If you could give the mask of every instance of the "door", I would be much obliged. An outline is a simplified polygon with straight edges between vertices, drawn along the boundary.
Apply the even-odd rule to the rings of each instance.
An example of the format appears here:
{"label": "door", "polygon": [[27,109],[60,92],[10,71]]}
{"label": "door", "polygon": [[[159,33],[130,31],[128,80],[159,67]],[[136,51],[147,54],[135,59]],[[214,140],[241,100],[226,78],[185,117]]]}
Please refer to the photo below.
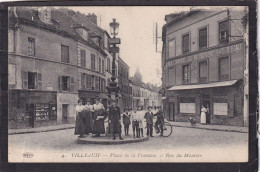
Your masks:
{"label": "door", "polygon": [[63,104],[62,107],[62,123],[67,123],[68,121],[68,104]]}
{"label": "door", "polygon": [[28,126],[34,128],[35,113],[35,105],[33,104],[29,104],[28,107],[28,112],[29,116],[28,121]]}
{"label": "door", "polygon": [[174,121],[174,102],[170,102],[169,105],[169,121]]}

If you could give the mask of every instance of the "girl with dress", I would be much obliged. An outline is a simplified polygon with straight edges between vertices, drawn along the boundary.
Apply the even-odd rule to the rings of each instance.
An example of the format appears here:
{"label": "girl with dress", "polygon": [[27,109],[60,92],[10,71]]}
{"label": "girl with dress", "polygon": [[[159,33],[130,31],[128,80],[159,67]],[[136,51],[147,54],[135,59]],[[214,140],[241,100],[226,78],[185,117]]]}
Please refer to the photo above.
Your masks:
{"label": "girl with dress", "polygon": [[203,106],[205,105],[202,105],[201,112],[201,124],[206,124],[206,115],[207,109]]}
{"label": "girl with dress", "polygon": [[83,101],[82,100],[78,100],[78,106],[77,104],[75,109],[76,111],[76,118],[75,133],[73,134],[78,135],[80,135],[77,137],[81,138],[84,138],[85,128],[86,124],[85,122],[84,107],[82,104]]}
{"label": "girl with dress", "polygon": [[89,135],[87,134],[92,133],[93,121],[92,117],[93,107],[91,104],[91,100],[89,99],[87,99],[87,102],[85,106],[84,105],[85,115],[85,121],[86,125],[85,130],[85,134]]}
{"label": "girl with dress", "polygon": [[96,96],[95,101],[96,102],[93,106],[94,115],[93,134],[96,134],[95,137],[99,137],[101,135],[99,134],[104,134],[105,132],[104,120],[105,120],[107,116],[107,112],[106,112],[104,107],[102,103],[100,103],[100,99],[101,98],[97,97]]}

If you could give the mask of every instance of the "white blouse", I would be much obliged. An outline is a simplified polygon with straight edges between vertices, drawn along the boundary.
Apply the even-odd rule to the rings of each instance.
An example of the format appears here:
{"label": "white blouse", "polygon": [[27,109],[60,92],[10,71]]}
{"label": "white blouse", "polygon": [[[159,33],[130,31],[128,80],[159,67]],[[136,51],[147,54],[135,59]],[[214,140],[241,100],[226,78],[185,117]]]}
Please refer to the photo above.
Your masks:
{"label": "white blouse", "polygon": [[81,112],[85,109],[83,105],[76,105],[75,110],[76,110],[76,114],[77,113]]}
{"label": "white blouse", "polygon": [[85,110],[89,110],[92,111],[93,109],[93,105],[86,105],[84,106]]}
{"label": "white blouse", "polygon": [[93,106],[93,110],[96,110],[105,109],[102,103],[97,103],[99,104],[94,104]]}

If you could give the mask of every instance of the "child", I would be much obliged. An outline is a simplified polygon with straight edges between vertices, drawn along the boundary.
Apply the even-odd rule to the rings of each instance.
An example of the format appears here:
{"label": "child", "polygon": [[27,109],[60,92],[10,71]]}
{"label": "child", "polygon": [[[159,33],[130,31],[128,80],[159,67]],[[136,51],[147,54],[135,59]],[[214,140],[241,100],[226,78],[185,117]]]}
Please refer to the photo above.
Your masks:
{"label": "child", "polygon": [[128,109],[125,109],[125,113],[123,113],[123,122],[124,126],[125,136],[129,136],[129,125],[131,124],[130,119],[131,114],[128,112]]}

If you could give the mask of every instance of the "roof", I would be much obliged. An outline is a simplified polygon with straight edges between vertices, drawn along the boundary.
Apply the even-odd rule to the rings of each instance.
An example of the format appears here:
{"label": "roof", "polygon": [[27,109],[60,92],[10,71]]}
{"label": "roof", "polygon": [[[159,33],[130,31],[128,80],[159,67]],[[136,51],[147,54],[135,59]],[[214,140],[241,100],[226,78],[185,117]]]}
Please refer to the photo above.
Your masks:
{"label": "roof", "polygon": [[168,89],[168,91],[186,90],[195,89],[209,88],[216,87],[222,87],[234,85],[236,83],[237,83],[238,80],[232,80],[228,81],[216,82],[212,83],[202,84],[186,85],[182,85],[174,86]]}

